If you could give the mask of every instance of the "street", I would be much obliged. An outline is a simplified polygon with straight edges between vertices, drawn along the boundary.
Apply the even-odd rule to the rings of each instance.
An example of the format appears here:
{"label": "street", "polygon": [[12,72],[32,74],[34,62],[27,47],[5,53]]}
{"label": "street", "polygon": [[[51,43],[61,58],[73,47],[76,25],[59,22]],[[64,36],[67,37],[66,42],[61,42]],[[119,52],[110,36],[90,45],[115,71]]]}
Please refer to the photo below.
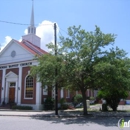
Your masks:
{"label": "street", "polygon": [[[0,129],[3,130],[80,130],[78,129],[87,130],[119,130],[119,128],[117,126],[118,120],[121,118],[115,117],[85,117],[67,118],[45,117],[26,117],[8,116],[0,116]],[[128,118],[125,118],[125,120],[129,120],[129,116]],[[125,128],[126,130],[130,128]]]}

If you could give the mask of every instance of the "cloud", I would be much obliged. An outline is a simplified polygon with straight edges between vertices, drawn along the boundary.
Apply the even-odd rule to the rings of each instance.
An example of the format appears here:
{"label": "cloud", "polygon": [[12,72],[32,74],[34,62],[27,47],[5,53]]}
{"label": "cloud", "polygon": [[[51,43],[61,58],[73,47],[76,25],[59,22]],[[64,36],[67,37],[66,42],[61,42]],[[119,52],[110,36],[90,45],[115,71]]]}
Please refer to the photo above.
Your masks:
{"label": "cloud", "polygon": [[[38,26],[36,31],[36,35],[40,37],[41,39],[41,48],[44,50],[49,51],[46,45],[47,44],[51,42],[53,43],[54,41],[54,23],[50,21],[45,20],[41,22]],[[57,34],[59,32],[59,28],[57,24]]]}
{"label": "cloud", "polygon": [[0,51],[4,49],[4,47],[13,39],[9,36],[7,36],[6,35],[5,40],[1,45],[2,46],[0,50]]}
{"label": "cloud", "polygon": [[24,34],[27,35],[28,31],[29,30],[25,29]]}
{"label": "cloud", "polygon": [[[41,48],[46,51],[50,51],[49,50],[46,45],[47,44],[51,42],[54,43],[54,22],[49,21],[45,20],[40,23],[39,24],[36,28],[36,35],[40,37],[41,39]],[[2,49],[10,42],[12,38],[10,36],[6,36],[5,39],[4,43],[2,43],[3,47],[2,45]],[[28,34],[27,29],[25,29],[24,33],[26,36],[27,32]],[[59,32],[59,28],[57,24],[57,34]],[[21,38],[20,37],[18,41],[22,41],[22,36]]]}

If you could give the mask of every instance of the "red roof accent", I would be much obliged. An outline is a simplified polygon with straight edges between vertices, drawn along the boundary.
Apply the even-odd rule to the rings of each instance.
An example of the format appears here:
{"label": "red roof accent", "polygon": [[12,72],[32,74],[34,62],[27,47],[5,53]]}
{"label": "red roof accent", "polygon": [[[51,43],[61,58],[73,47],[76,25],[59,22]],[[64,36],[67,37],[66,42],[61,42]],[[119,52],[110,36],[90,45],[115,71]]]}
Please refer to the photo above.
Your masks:
{"label": "red roof accent", "polygon": [[[16,42],[30,52],[35,55],[38,55],[47,54],[49,53],[45,51],[35,45],[30,42],[26,40],[22,40],[22,42],[20,42],[16,40],[15,39]],[[28,44],[29,46],[26,45]],[[26,42],[27,44],[25,44]]]}

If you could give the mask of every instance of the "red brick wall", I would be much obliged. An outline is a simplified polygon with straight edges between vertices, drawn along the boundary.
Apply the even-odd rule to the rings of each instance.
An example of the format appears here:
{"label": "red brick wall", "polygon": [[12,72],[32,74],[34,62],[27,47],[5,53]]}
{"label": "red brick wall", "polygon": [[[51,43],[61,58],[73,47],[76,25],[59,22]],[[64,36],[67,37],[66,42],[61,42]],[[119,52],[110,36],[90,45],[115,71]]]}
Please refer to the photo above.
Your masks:
{"label": "red brick wall", "polygon": [[70,97],[67,97],[67,91],[69,91],[64,89],[64,98],[65,98],[67,102],[72,102],[72,99],[75,94],[75,92],[70,92]]}
{"label": "red brick wall", "polygon": [[0,71],[0,103],[1,101],[1,94],[2,82],[2,75],[3,71],[1,69]]}
{"label": "red brick wall", "polygon": [[30,67],[23,67],[22,72],[22,85],[21,98],[21,103],[24,104],[35,104],[36,102],[36,80],[34,77],[34,86],[33,91],[34,89],[33,93],[34,91],[33,95],[33,99],[24,99],[25,94],[24,96],[25,91],[24,88],[25,90],[24,86],[25,88],[24,82],[25,84],[25,78],[28,74],[28,72],[30,69]]}
{"label": "red brick wall", "polygon": [[17,68],[11,68],[13,69],[8,69],[6,70],[6,74],[7,74],[11,71],[18,75],[19,73],[19,69]]}
{"label": "red brick wall", "polygon": [[[42,103],[44,100],[44,98],[49,98],[47,97],[52,98],[52,89],[48,89],[48,95],[43,95],[43,91],[42,94]],[[58,101],[61,99],[60,90],[59,88],[58,91]]]}

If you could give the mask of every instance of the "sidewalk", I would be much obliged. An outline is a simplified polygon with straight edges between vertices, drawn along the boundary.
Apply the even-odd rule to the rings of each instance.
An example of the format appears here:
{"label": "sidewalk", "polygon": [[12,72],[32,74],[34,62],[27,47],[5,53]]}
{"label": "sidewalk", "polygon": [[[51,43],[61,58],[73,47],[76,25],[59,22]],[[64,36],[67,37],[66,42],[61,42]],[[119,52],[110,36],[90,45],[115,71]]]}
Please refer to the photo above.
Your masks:
{"label": "sidewalk", "polygon": [[[58,116],[55,115],[55,111],[42,111],[26,110],[20,110],[0,109],[0,116],[17,116],[21,117],[19,116],[30,117],[83,117],[83,112],[80,110],[82,109],[78,110],[79,109],[73,110],[65,110],[63,111],[59,110],[58,112]],[[108,112],[94,111],[89,111],[87,116],[96,117],[130,117],[130,112]],[[118,110],[130,110],[130,106],[120,106],[119,105]],[[90,107],[91,109],[92,110],[97,110],[95,109],[99,110],[101,106],[99,105],[95,105]]]}

